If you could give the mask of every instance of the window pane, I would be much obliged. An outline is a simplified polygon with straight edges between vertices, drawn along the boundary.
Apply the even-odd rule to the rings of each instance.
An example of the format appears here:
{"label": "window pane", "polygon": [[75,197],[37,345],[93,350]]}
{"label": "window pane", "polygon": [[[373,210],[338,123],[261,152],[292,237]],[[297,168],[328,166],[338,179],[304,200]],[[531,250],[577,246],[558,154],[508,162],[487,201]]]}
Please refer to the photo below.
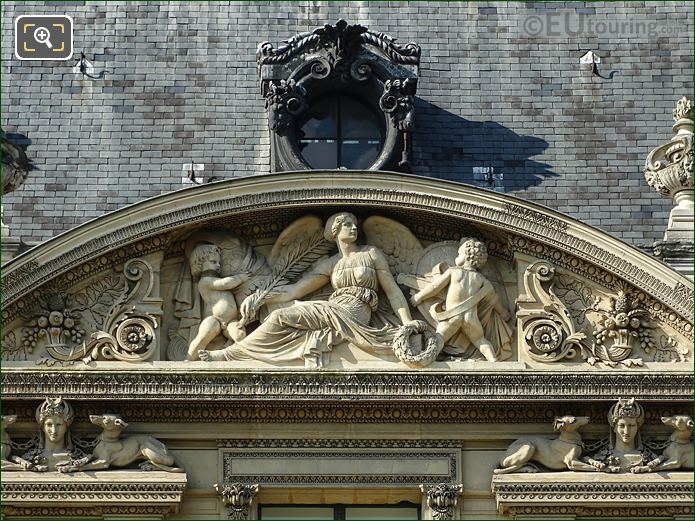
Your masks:
{"label": "window pane", "polygon": [[372,165],[377,157],[381,148],[379,140],[366,140],[344,140],[341,146],[341,166],[350,169],[365,169]]}
{"label": "window pane", "polygon": [[377,140],[381,138],[380,124],[374,113],[365,105],[353,99],[346,97],[341,97],[341,134],[343,138],[373,138]]}
{"label": "window pane", "polygon": [[313,104],[308,114],[308,119],[302,126],[300,132],[300,138],[337,138],[337,98],[329,98]]}
{"label": "window pane", "polygon": [[303,139],[299,141],[302,158],[313,168],[318,169],[324,168],[329,169],[333,169],[337,168],[337,142],[334,140],[313,140]]}
{"label": "window pane", "polygon": [[334,520],[333,507],[294,507],[290,506],[278,507],[261,507],[260,516],[262,520],[323,520]]}
{"label": "window pane", "polygon": [[417,507],[346,507],[345,512],[345,520],[351,520],[419,520]]}

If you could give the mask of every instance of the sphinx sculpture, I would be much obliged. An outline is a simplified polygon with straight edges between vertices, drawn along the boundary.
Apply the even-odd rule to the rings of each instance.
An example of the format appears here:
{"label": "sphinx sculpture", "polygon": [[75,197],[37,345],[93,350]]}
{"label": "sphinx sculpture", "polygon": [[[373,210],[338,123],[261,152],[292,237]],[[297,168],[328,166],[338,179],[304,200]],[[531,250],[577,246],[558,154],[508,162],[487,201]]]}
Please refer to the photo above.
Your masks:
{"label": "sphinx sculpture", "polygon": [[13,449],[18,446],[12,443],[4,429],[16,420],[16,416],[3,416],[3,439],[2,470],[24,470],[38,472],[56,471],[64,473],[88,470],[104,470],[114,467],[126,467],[141,460],[140,470],[161,470],[169,472],[184,472],[177,464],[173,456],[162,442],[148,435],[135,435],[121,438],[121,431],[129,425],[117,415],[109,414],[89,416],[91,421],[102,428],[102,432],[93,442],[81,440],[71,434],[70,429],[74,419],[74,410],[68,402],[59,398],[47,398],[37,407],[35,415],[39,430],[39,435],[28,442],[29,450],[20,457],[11,454]]}
{"label": "sphinx sculpture", "polygon": [[[644,422],[644,409],[634,398],[625,399],[621,398],[610,409],[607,416],[610,431],[608,440],[598,443],[604,447],[590,457],[582,455],[586,446],[578,432],[579,428],[589,423],[589,417],[564,416],[556,418],[554,425],[560,436],[556,439],[533,436],[521,438],[512,443],[500,460],[500,467],[494,470],[495,475],[518,472],[560,471],[565,470],[616,473],[639,473],[681,469],[693,470],[693,450],[691,438],[694,423],[691,417],[682,415],[661,418],[663,423],[675,428],[667,444],[644,443],[639,432]],[[663,453],[659,456],[653,451],[663,447]]]}

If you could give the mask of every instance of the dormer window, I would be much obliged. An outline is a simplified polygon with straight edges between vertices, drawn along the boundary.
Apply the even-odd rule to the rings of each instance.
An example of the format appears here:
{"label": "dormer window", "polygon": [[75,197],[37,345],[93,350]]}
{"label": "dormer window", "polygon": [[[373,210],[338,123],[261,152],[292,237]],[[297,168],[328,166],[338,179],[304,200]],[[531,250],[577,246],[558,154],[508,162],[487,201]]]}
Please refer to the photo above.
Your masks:
{"label": "dormer window", "polygon": [[408,170],[410,135],[413,123],[413,101],[416,88],[420,49],[416,44],[410,43],[402,47],[395,44],[395,40],[381,33],[372,33],[362,26],[349,24],[342,20],[333,25],[326,25],[309,33],[302,33],[288,40],[287,45],[277,48],[266,42],[260,45],[257,56],[271,133],[271,170],[276,171],[313,169]]}
{"label": "dormer window", "polygon": [[374,110],[358,98],[347,95],[339,95],[321,99],[313,103],[297,122],[297,140],[302,160],[312,169],[368,169],[376,160],[384,143],[384,119],[382,114],[375,114]]}

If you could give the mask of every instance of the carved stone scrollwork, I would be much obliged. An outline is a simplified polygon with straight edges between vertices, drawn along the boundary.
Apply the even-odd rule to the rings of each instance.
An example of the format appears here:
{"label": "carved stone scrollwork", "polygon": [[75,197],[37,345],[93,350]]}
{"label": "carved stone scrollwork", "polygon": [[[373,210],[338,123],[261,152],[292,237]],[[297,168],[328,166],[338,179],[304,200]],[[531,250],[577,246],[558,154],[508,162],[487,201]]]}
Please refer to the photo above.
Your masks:
{"label": "carved stone scrollwork", "polygon": [[365,27],[357,24],[349,26],[345,20],[339,20],[335,25],[327,24],[310,32],[300,33],[286,41],[286,45],[276,48],[269,42],[263,42],[258,46],[257,57],[258,66],[285,63],[301,53],[321,47],[334,46],[344,55],[348,55],[358,49],[363,41],[380,48],[394,63],[419,63],[420,53],[420,47],[414,43],[409,43],[404,46],[397,45],[395,39],[383,33],[377,32],[371,32]]}
{"label": "carved stone scrollwork", "polygon": [[244,520],[253,519],[252,512],[254,499],[259,490],[259,484],[248,485],[238,482],[229,485],[221,486],[217,484],[214,485],[215,489],[222,497],[223,503],[226,508],[227,519],[234,520]]}
{"label": "carved stone scrollwork", "polygon": [[306,106],[305,96],[307,91],[293,79],[283,80],[269,82],[269,91],[266,97],[265,106],[268,115],[270,128],[273,132],[282,133],[293,124],[294,117],[302,112]]}
{"label": "carved stone scrollwork", "polygon": [[574,358],[578,353],[577,348],[581,346],[581,341],[585,338],[585,334],[577,331],[567,308],[553,291],[552,282],[556,269],[549,263],[544,261],[537,261],[527,267],[523,279],[524,291],[517,299],[517,318],[519,322],[519,329],[526,354],[533,360],[539,362],[556,362],[561,360]]}
{"label": "carved stone scrollwork", "polygon": [[77,349],[71,349],[48,347],[49,354],[57,360],[70,361],[81,359],[86,362],[99,359],[139,362],[151,359],[157,346],[155,337],[158,321],[157,315],[161,314],[160,306],[150,301],[155,282],[154,267],[145,259],[132,259],[124,264],[124,277],[133,284],[132,290],[112,307],[103,325],[103,329],[92,333],[90,340]]}
{"label": "carved stone scrollwork", "polygon": [[430,519],[437,520],[453,520],[455,518],[459,497],[463,489],[463,484],[455,485],[444,483],[440,483],[431,487],[420,485],[420,489],[426,496],[426,503],[429,510],[428,514]]}
{"label": "carved stone scrollwork", "polygon": [[673,112],[674,123],[673,130],[676,134],[669,143],[664,144],[651,151],[646,160],[645,169],[645,178],[648,184],[662,194],[673,199],[677,205],[671,212],[665,239],[681,239],[692,242],[693,225],[693,117],[691,100],[683,97],[678,103]]}

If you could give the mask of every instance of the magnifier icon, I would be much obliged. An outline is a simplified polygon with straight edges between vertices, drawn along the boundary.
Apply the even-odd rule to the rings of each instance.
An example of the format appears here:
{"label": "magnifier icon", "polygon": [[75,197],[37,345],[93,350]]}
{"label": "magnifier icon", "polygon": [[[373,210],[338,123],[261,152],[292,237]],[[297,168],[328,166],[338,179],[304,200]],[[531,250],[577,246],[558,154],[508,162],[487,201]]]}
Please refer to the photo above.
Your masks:
{"label": "magnifier icon", "polygon": [[54,48],[53,47],[50,41],[50,32],[44,27],[38,27],[34,32],[34,37],[37,42],[44,44],[50,49]]}

